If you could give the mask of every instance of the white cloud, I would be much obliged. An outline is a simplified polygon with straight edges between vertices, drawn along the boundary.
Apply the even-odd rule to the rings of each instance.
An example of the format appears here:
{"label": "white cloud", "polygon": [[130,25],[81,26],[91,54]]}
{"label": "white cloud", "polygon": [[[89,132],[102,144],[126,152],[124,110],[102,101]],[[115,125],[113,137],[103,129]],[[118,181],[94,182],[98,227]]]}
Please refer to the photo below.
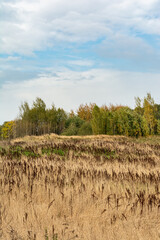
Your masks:
{"label": "white cloud", "polygon": [[81,60],[83,59],[79,60],[68,61],[68,64],[78,66],[82,67],[80,66],[84,67],[82,66],[86,66],[90,67],[94,65],[94,62],[93,61],[85,60]]}
{"label": "white cloud", "polygon": [[0,62],[9,62],[12,61],[10,62],[20,60],[20,57],[10,56],[9,56],[5,58],[3,57],[4,58],[0,58]]}
{"label": "white cloud", "polygon": [[116,36],[117,32],[130,35],[130,29],[145,34],[153,34],[160,35],[160,5],[158,0],[112,0],[114,1],[106,0],[56,0],[41,0],[33,1],[24,0],[22,1],[13,1],[7,2],[3,1],[0,5],[1,11],[5,10],[5,15],[1,17],[0,30],[0,52],[9,53],[31,54],[36,50],[44,49],[48,46],[55,45],[60,42],[78,42],[95,41],[102,37]]}
{"label": "white cloud", "polygon": [[99,53],[104,56],[120,59],[125,58],[129,60],[134,60],[138,62],[147,61],[145,60],[150,61],[151,56],[152,57],[156,57],[155,61],[157,61],[157,57],[160,57],[160,52],[158,53],[157,54],[156,49],[144,41],[142,38],[134,36],[129,36],[125,34],[118,33],[113,36],[108,37],[108,39],[104,40],[100,46],[99,47]]}
{"label": "white cloud", "polygon": [[18,115],[18,107],[23,101],[27,101],[31,104],[36,97],[41,97],[50,107],[53,102],[58,107],[63,107],[66,111],[70,111],[72,109],[76,110],[81,103],[87,103],[94,102],[99,105],[112,103],[115,104],[122,104],[134,107],[134,97],[137,96],[144,97],[150,91],[158,104],[160,101],[159,92],[160,84],[159,80],[160,78],[160,74],[150,73],[139,73],[118,71],[103,69],[94,69],[83,72],[78,72],[67,70],[67,69],[52,75],[47,76],[47,75],[36,78],[15,83],[11,82],[5,83],[0,90],[1,101],[0,102],[0,108],[3,113],[0,118],[0,122],[13,119]]}
{"label": "white cloud", "polygon": [[[41,97],[49,106],[53,101],[57,107],[62,107],[68,111],[73,108],[74,110],[82,103],[96,102],[98,104],[120,103],[134,106],[134,96],[138,96],[143,97],[147,92],[151,92],[156,101],[159,101],[160,74],[152,73],[148,73],[149,71],[159,71],[160,51],[158,46],[160,37],[160,7],[159,0],[66,0],[1,0],[0,5],[0,42],[0,53],[9,54],[9,57],[0,57],[1,66],[0,77],[0,96],[1,122],[15,118],[18,113],[18,107],[24,99],[31,103],[37,96]],[[144,64],[146,66],[142,69],[148,69],[147,73],[127,72],[104,69],[105,66],[116,67],[130,62],[141,70]],[[54,56],[53,52],[48,54],[49,59],[44,55],[37,56],[33,53],[38,50],[44,50],[52,46],[57,50],[58,54]],[[86,71],[79,70],[93,68],[101,66],[103,69],[93,69]],[[61,67],[66,66],[79,71],[72,71]],[[29,58],[17,57],[19,55],[32,55]],[[114,60],[118,60],[120,64],[114,65]],[[67,52],[60,52],[67,48],[69,43],[69,47]],[[145,38],[146,34],[155,40]],[[89,42],[84,48],[81,44]],[[103,57],[107,58],[107,62],[103,61]],[[123,69],[130,69],[125,65]],[[113,59],[109,63],[109,59]]]}

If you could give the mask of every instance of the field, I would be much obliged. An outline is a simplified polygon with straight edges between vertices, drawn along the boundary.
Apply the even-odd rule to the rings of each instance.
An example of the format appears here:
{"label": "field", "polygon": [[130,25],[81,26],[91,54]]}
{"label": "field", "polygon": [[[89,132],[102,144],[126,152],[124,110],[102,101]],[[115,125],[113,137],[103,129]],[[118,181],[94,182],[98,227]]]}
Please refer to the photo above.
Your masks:
{"label": "field", "polygon": [[155,240],[160,239],[160,138],[157,137],[138,140],[124,137],[104,136],[78,137],[60,137],[53,134],[40,137],[25,137],[21,139],[16,139],[9,142],[0,142],[0,239],[5,240],[105,240]]}

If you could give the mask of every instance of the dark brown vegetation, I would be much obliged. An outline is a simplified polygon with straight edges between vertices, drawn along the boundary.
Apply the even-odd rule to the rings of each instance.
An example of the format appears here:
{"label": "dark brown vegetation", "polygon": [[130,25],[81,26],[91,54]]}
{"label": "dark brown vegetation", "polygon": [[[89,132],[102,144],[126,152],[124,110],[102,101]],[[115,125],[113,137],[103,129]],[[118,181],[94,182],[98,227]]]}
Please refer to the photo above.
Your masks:
{"label": "dark brown vegetation", "polygon": [[144,141],[130,139],[126,137],[103,136],[77,137],[59,137],[55,135],[46,135],[39,137],[28,137],[13,140],[9,143],[2,142],[0,152],[0,239],[5,240],[68,240],[74,239],[93,240],[146,239],[160,239],[160,146],[158,137],[155,143]]}

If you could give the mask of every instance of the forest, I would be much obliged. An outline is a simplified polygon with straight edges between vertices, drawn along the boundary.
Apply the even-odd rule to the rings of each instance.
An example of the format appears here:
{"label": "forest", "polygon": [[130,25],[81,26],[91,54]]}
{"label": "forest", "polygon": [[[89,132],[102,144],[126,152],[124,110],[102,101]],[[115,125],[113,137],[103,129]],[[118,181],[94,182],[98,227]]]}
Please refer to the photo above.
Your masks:
{"label": "forest", "polygon": [[17,138],[18,137],[23,137],[27,135],[36,135],[36,136],[53,133],[60,135],[72,136],[75,135],[97,135],[101,134],[106,135],[121,135],[133,137],[137,137],[153,135],[160,135],[160,104],[156,104],[150,93],[146,93],[148,94],[142,99],[135,97],[135,108],[133,109],[127,106],[117,105],[112,105],[108,106],[104,105],[99,107],[94,103],[80,105],[76,112],[72,110],[68,113],[62,108],[56,108],[54,104],[49,108],[47,108],[45,102],[41,98],[37,97],[31,106],[26,102],[22,103],[19,109],[19,114],[16,120],[4,122],[0,127],[0,138],[1,140]]}

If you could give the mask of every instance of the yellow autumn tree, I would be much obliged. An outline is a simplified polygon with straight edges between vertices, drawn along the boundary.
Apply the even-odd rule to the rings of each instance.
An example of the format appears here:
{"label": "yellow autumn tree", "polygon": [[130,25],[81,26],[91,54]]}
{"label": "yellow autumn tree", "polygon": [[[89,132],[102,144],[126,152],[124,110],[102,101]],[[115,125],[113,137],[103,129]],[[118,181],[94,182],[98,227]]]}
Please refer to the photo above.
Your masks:
{"label": "yellow autumn tree", "polygon": [[7,121],[9,122],[5,122],[2,126],[1,133],[1,138],[4,139],[9,139],[13,138],[14,132],[15,121]]}
{"label": "yellow autumn tree", "polygon": [[77,111],[77,113],[78,117],[79,117],[83,120],[87,121],[91,121],[92,117],[92,112],[95,105],[94,103],[90,103],[89,105],[87,104],[83,105],[83,104],[80,105]]}

